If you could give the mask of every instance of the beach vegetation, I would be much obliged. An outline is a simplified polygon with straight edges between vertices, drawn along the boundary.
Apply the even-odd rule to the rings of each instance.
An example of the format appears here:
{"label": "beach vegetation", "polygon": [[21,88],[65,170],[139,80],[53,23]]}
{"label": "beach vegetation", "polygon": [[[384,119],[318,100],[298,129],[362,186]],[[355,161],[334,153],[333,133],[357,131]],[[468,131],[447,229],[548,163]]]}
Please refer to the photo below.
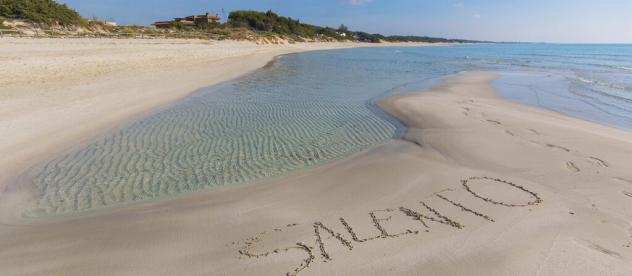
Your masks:
{"label": "beach vegetation", "polygon": [[78,25],[85,25],[87,21],[80,16],[76,11],[64,4],[60,4],[52,0],[0,0],[0,16],[8,19],[21,20],[49,25],[61,25],[65,26]]}
{"label": "beach vegetation", "polygon": [[109,34],[127,37],[160,36],[160,35],[177,37],[206,38],[221,40],[226,39],[246,40],[271,42],[345,41],[352,41],[373,43],[390,42],[419,42],[434,43],[438,42],[457,43],[473,41],[411,36],[387,36],[365,32],[353,31],[343,24],[336,28],[308,24],[294,18],[282,16],[270,10],[265,12],[249,10],[242,10],[234,11],[229,14],[227,22],[223,24],[216,20],[206,22],[195,20],[195,24],[183,21],[175,20],[166,27],[160,28],[149,28],[142,26],[115,26],[109,25],[103,20],[96,18],[90,20],[82,18],[76,11],[64,4],[60,4],[54,0],[0,0],[0,29],[10,28],[2,25],[3,20],[21,20],[36,24],[38,28],[46,29],[58,26],[71,27],[79,27],[88,33]]}
{"label": "beach vegetation", "polygon": [[246,28],[259,33],[270,33],[286,37],[295,38],[299,38],[343,40],[344,39],[335,29],[328,27],[324,27],[312,25],[300,22],[300,20],[287,17],[281,16],[270,10],[266,12],[252,11],[232,11],[229,15],[227,24],[231,27],[238,28]]}
{"label": "beach vegetation", "polygon": [[309,39],[330,40],[352,40],[362,42],[374,43],[389,42],[416,42],[435,43],[444,42],[448,43],[471,42],[466,40],[459,40],[421,36],[386,36],[379,34],[373,34],[365,32],[356,32],[350,31],[348,27],[342,24],[337,28],[325,27],[303,23],[299,20],[288,17],[281,16],[270,10],[266,12],[247,10],[234,11],[229,14],[228,21],[225,27],[230,28],[237,28],[248,29],[255,32],[260,35],[273,34],[282,37],[290,38],[295,41],[303,41],[305,37]]}
{"label": "beach vegetation", "polygon": [[196,25],[195,28],[202,30],[213,30],[218,28],[222,25],[218,22],[210,22],[206,21],[208,22],[202,22]]}
{"label": "beach vegetation", "polygon": [[364,32],[354,32],[353,34],[358,41],[363,42],[375,43],[379,43],[385,40],[385,36],[378,34],[372,34]]}

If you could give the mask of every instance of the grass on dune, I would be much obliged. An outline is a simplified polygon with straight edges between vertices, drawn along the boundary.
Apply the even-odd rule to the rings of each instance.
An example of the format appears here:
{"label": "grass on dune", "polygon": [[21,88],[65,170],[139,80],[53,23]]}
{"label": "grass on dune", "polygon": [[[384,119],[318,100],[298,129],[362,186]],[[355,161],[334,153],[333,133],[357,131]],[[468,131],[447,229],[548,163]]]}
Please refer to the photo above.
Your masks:
{"label": "grass on dune", "polygon": [[3,17],[7,19],[15,19],[24,20],[36,23],[51,25],[57,24],[65,26],[76,25],[84,25],[87,21],[80,16],[76,11],[64,4],[60,4],[52,0],[0,0],[0,17]]}

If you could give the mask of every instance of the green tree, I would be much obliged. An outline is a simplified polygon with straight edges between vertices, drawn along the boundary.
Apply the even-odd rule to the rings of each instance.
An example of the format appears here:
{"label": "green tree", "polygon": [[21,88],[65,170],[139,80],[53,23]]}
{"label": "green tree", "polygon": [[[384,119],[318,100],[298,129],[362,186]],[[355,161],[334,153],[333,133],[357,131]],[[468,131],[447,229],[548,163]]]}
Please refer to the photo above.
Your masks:
{"label": "green tree", "polygon": [[78,13],[64,4],[60,4],[52,0],[0,0],[0,17],[4,17],[10,19],[16,19],[25,20],[37,23],[69,25],[81,25],[86,23],[86,20],[81,17]]}

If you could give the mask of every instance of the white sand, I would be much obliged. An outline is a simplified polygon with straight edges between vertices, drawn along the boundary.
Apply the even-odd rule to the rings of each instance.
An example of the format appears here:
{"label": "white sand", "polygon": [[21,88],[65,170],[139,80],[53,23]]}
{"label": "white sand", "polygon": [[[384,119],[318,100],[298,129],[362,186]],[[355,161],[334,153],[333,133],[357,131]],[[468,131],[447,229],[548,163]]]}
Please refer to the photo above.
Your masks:
{"label": "white sand", "polygon": [[[632,182],[632,134],[498,99],[488,83],[495,77],[487,73],[468,73],[449,78],[444,85],[423,94],[385,100],[381,105],[411,126],[406,138],[411,142],[396,140],[344,160],[281,180],[240,187],[223,188],[195,194],[164,202],[141,204],[81,217],[0,225],[0,269],[3,275],[281,275],[288,273],[304,275],[562,275],[630,275],[632,271]],[[340,235],[333,238],[320,224]],[[346,229],[340,218],[351,228]]]}

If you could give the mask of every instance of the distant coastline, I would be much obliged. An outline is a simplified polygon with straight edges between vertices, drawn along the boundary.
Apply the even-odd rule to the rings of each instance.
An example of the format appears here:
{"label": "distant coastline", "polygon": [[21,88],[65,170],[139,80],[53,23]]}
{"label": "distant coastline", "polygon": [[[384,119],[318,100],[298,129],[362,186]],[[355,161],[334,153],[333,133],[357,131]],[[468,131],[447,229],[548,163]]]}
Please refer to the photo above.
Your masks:
{"label": "distant coastline", "polygon": [[49,37],[68,38],[89,37],[112,38],[162,38],[185,39],[226,40],[245,40],[265,44],[282,44],[306,42],[339,42],[390,43],[481,43],[486,41],[441,38],[424,36],[410,36],[394,35],[390,36],[350,30],[342,24],[337,28],[319,26],[303,23],[299,20],[279,15],[271,11],[263,12],[247,10],[232,11],[227,18],[220,18],[219,15],[209,14],[176,17],[172,20],[154,22],[153,26],[121,25],[111,21],[84,18],[74,10],[66,5],[61,5],[52,0],[43,0],[26,4],[19,0],[0,3],[0,37]]}

